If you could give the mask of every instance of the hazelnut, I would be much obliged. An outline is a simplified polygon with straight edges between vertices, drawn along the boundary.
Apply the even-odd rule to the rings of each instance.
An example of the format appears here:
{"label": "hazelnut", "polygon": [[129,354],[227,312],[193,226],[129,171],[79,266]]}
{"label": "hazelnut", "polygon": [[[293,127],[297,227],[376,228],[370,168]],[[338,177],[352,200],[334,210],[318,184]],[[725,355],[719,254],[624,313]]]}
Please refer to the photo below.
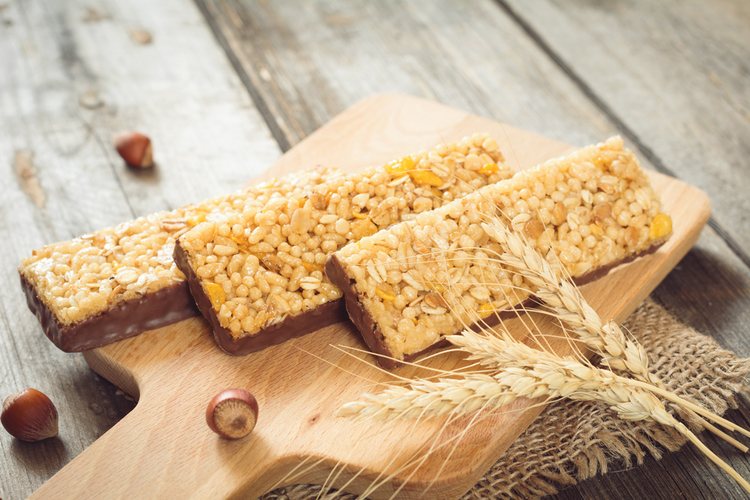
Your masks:
{"label": "hazelnut", "polygon": [[7,397],[4,401],[0,421],[5,429],[13,436],[24,441],[38,441],[58,435],[58,413],[52,401],[43,393],[33,388],[29,388]]}
{"label": "hazelnut", "polygon": [[215,396],[208,405],[206,412],[206,418],[208,425],[214,432],[227,439],[239,439],[249,434],[256,425],[258,414],[258,403],[251,393],[243,389],[234,388],[224,390]]}
{"label": "hazelnut", "polygon": [[152,147],[150,139],[144,135],[134,131],[127,131],[116,134],[113,139],[116,150],[129,166],[137,168],[148,168],[153,166]]}

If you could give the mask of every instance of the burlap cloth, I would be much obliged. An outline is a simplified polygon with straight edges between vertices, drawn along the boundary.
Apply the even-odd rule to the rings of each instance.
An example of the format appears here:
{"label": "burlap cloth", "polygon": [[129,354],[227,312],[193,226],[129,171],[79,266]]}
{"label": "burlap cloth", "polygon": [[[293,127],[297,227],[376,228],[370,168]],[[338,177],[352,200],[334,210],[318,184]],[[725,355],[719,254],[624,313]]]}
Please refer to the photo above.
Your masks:
{"label": "burlap cloth", "polygon": [[[686,442],[677,432],[654,423],[619,420],[606,405],[599,403],[564,401],[551,403],[486,474],[463,498],[467,500],[492,498],[513,499],[533,499],[556,493],[559,487],[574,484],[600,473],[605,474],[613,461],[628,468],[634,463],[641,464],[647,453],[659,460],[665,450],[676,451]],[[656,373],[671,391],[720,415],[730,407],[736,408],[735,395],[742,388],[750,368],[750,359],[743,360],[718,346],[714,340],[689,328],[651,299],[647,299],[627,320],[626,327],[648,351],[652,372]],[[320,496],[320,487],[313,485],[296,485],[275,490],[263,496],[262,500],[310,500]],[[336,498],[353,499],[354,495],[340,494]]]}

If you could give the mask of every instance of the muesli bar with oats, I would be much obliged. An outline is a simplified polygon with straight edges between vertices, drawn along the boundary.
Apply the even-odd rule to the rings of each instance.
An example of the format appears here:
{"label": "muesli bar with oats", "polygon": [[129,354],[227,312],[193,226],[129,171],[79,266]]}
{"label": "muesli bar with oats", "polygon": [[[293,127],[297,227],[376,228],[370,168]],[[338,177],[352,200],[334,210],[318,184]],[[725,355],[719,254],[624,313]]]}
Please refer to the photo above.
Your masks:
{"label": "muesli bar with oats", "polygon": [[485,232],[481,224],[496,216],[544,256],[561,276],[569,276],[579,283],[604,275],[611,267],[653,250],[665,242],[672,232],[671,218],[662,211],[659,199],[637,159],[617,136],[603,143],[582,149],[564,158],[551,160],[499,183],[485,187],[459,200],[346,246],[332,255],[325,266],[329,280],[344,291],[348,314],[384,367],[391,368],[441,344],[442,339],[480,321],[495,324],[533,295],[533,287],[492,257],[504,252],[502,247]]}
{"label": "muesli bar with oats", "polygon": [[460,198],[482,187],[511,177],[510,168],[506,165],[495,140],[482,133],[455,142],[442,144],[433,149],[406,156],[390,163],[320,185],[306,195],[274,200],[261,209],[254,206],[224,219],[201,224],[180,237],[175,247],[175,262],[185,274],[198,307],[212,325],[218,345],[229,354],[244,355],[347,319],[341,291],[328,280],[323,271],[327,257],[346,244]]}
{"label": "muesli bar with oats", "polygon": [[173,210],[156,213],[78,237],[70,241],[55,243],[33,251],[32,256],[25,258],[18,270],[29,307],[39,320],[45,333],[56,346],[65,352],[76,352],[101,346],[199,314],[182,273],[175,265],[172,258],[175,239],[197,224],[251,205],[262,206],[274,199],[307,193],[316,185],[340,177],[344,172],[335,168],[318,168],[287,176],[243,190]]}

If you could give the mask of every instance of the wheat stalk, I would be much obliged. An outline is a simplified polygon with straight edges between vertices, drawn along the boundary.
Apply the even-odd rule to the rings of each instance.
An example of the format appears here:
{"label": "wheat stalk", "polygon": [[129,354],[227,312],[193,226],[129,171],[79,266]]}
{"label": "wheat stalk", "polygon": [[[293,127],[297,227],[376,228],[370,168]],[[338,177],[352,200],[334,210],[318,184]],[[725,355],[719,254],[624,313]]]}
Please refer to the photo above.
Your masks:
{"label": "wheat stalk", "polygon": [[416,380],[407,387],[392,385],[378,395],[365,394],[360,401],[344,404],[336,415],[375,420],[409,419],[470,412],[480,408],[490,408],[508,405],[519,397],[534,398],[544,396],[555,398],[563,397],[580,400],[602,400],[614,407],[622,417],[631,420],[653,420],[670,425],[662,404],[652,394],[630,385],[611,371],[592,367],[568,357],[561,358],[551,353],[534,349],[509,338],[486,336],[467,330],[464,334],[445,337],[452,343],[468,353],[470,358],[497,369],[495,375],[472,374],[459,378],[443,378],[438,381]]}
{"label": "wheat stalk", "polygon": [[697,446],[715,463],[729,474],[750,494],[750,484],[717,456],[708,450],[692,432],[668,413],[660,400],[651,392],[652,385],[622,377],[609,370],[593,367],[569,357],[562,358],[552,353],[531,348],[507,336],[503,338],[480,334],[467,329],[463,334],[446,337],[452,344],[469,353],[469,358],[497,369],[495,375],[470,374],[460,378],[444,378],[437,381],[417,380],[406,386],[390,386],[380,394],[364,394],[361,400],[345,404],[337,412],[337,416],[365,420],[387,420],[435,417],[448,414],[453,415],[508,405],[520,397],[565,398],[584,401],[600,401],[606,403],[621,419],[654,421],[674,428]]}
{"label": "wheat stalk", "polygon": [[[544,396],[555,398],[564,397],[581,400],[600,400],[618,408],[618,412],[631,420],[654,420],[665,423],[669,420],[659,410],[661,404],[652,394],[625,385],[613,372],[590,367],[571,358],[560,358],[553,354],[533,349],[515,341],[491,338],[492,346],[489,350],[488,338],[484,338],[474,332],[466,331],[464,336],[447,336],[450,342],[470,353],[470,358],[499,369],[494,375],[473,374],[458,378],[443,378],[438,381],[417,380],[407,386],[390,386],[379,395],[365,394],[360,401],[344,404],[336,415],[376,420],[410,419],[471,412],[477,409],[505,406],[519,397],[534,398]],[[646,399],[654,400],[648,405],[650,412],[643,403]]]}
{"label": "wheat stalk", "polygon": [[[579,290],[572,282],[558,277],[551,264],[524,242],[519,235],[513,233],[498,218],[487,223],[482,224],[484,231],[507,249],[507,253],[499,255],[499,260],[505,264],[516,269],[528,281],[537,288],[535,295],[562,321],[569,325],[585,344],[600,355],[604,364],[612,369],[626,371],[639,380],[652,384],[661,390],[666,388],[660,379],[648,371],[649,362],[646,351],[640,344],[626,336],[618,324],[612,320],[604,325],[599,316],[583,297]],[[695,410],[688,407],[685,401],[681,399],[676,403],[684,408],[698,420],[703,427],[745,452],[748,448],[710,423],[698,417]]]}
{"label": "wheat stalk", "polygon": [[[649,361],[644,348],[634,339],[628,337],[615,321],[603,322],[572,282],[566,280],[564,267],[559,272],[496,217],[481,225],[486,233],[501,244],[505,253],[496,254],[499,262],[516,270],[532,288],[532,292],[593,351],[598,353],[605,368],[594,367],[582,355],[580,360],[569,357],[562,358],[551,352],[532,348],[512,338],[508,332],[503,330],[494,335],[488,331],[476,332],[466,329],[463,334],[445,337],[456,347],[469,355],[467,360],[473,360],[490,369],[489,373],[469,373],[437,380],[416,380],[407,385],[389,385],[381,394],[364,394],[360,400],[342,405],[336,416],[365,420],[417,419],[445,415],[455,415],[505,406],[522,397],[564,398],[605,402],[621,419],[654,421],[674,428],[697,446],[710,459],[730,475],[750,494],[750,484],[712,452],[683,424],[670,415],[657,395],[677,404],[694,415],[699,414],[731,430],[736,430],[750,436],[747,430],[679,397],[668,391],[657,377],[649,372]],[[704,420],[699,419],[703,426],[745,451],[746,447]],[[634,379],[619,376],[612,369],[629,373]]]}
{"label": "wheat stalk", "polygon": [[382,420],[411,419],[425,417],[435,417],[447,414],[467,413],[486,406],[503,406],[512,402],[517,397],[510,394],[502,394],[502,390],[493,377],[487,375],[475,374],[459,378],[442,378],[437,381],[429,380],[416,380],[407,387],[392,385],[379,394],[363,394],[361,400],[344,404],[335,414],[340,417],[349,417],[359,420]]}
{"label": "wheat stalk", "polygon": [[[531,348],[515,340],[506,332],[501,333],[502,338],[492,335],[467,330],[461,335],[452,335],[445,338],[468,354],[468,360],[478,360],[481,365],[489,366],[497,370],[515,369],[518,365],[525,366],[534,366],[541,358],[546,363],[556,361],[560,363],[569,362],[566,358],[560,358],[548,352]],[[685,408],[712,420],[728,429],[740,432],[750,437],[750,432],[740,426],[714,414],[708,410],[683,399],[665,389],[657,387],[647,382],[620,377],[609,370],[602,370],[597,373],[615,376],[619,382],[625,381],[629,386],[644,389],[656,394]],[[576,361],[582,366],[590,365]],[[600,370],[592,366],[591,370]]]}
{"label": "wheat stalk", "polygon": [[663,387],[662,382],[648,371],[648,356],[641,345],[627,338],[617,323],[613,321],[604,324],[598,315],[583,298],[576,286],[568,280],[561,279],[551,266],[540,254],[524,243],[520,237],[512,232],[499,219],[482,225],[487,234],[507,248],[508,252],[499,256],[499,260],[506,265],[514,268],[530,283],[537,288],[535,295],[551,309],[559,319],[568,324],[585,344],[600,355],[604,364],[613,369],[626,371],[639,379]]}

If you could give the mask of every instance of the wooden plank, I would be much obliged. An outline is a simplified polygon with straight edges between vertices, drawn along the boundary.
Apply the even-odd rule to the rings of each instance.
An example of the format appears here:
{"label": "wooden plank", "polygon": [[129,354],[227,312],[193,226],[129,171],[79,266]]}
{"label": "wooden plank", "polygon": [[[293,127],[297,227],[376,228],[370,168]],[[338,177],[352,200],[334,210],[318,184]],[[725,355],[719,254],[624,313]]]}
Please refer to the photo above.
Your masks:
{"label": "wooden plank", "polygon": [[750,58],[750,4],[744,1],[690,2],[673,1],[661,2],[639,1],[623,3],[594,3],[583,0],[573,2],[549,0],[534,2],[502,0],[508,7],[561,65],[582,82],[585,92],[590,95],[633,141],[649,151],[651,158],[680,178],[705,190],[711,199],[715,217],[744,252],[746,265],[750,254],[750,202],[746,195],[750,188],[750,173],[745,167],[750,150],[750,94],[747,83],[747,62]]}
{"label": "wooden plank", "polygon": [[196,0],[260,107],[281,144],[294,145],[343,110],[373,94],[394,92],[421,97],[572,144],[582,145],[600,141],[618,131],[587,98],[493,1],[487,0],[460,3],[447,0],[414,3],[333,1],[319,2],[276,2]]}
{"label": "wooden plank", "polygon": [[[657,157],[657,161],[681,177],[704,188],[712,197],[714,211],[747,250],[744,212],[746,203],[744,194],[748,181],[743,171],[732,167],[743,162],[743,140],[737,137],[747,132],[747,112],[741,103],[744,90],[740,71],[731,68],[732,61],[747,58],[736,53],[748,50],[746,30],[728,28],[736,23],[747,25],[747,5],[739,3],[655,3],[602,4],[595,7],[583,2],[561,5],[511,1],[513,8],[606,105],[608,109]],[[750,322],[747,316],[747,269],[708,228],[697,245],[654,293],[686,322],[718,339],[725,346],[746,357],[750,351],[745,332]],[[655,498],[746,498],[736,484],[729,482],[691,446],[667,456],[657,465],[650,459],[645,467],[592,480],[563,493],[558,498],[624,498],[639,494]],[[704,436],[709,445],[746,477],[749,471],[747,460],[711,436]],[[748,406],[743,403],[739,411],[730,412],[730,419],[747,426]],[[726,182],[729,169],[734,173],[734,182]]]}
{"label": "wooden plank", "polygon": [[[93,368],[122,387],[141,394],[140,403],[133,412],[35,493],[34,498],[63,497],[143,497],[146,493],[164,497],[251,497],[296,480],[325,481],[334,466],[343,472],[333,485],[352,479],[346,490],[360,493],[377,478],[399,471],[371,496],[386,499],[402,482],[409,481],[398,494],[402,498],[421,498],[428,484],[432,498],[457,498],[473,484],[541,410],[541,406],[520,399],[508,410],[485,416],[463,434],[468,418],[444,426],[444,418],[380,425],[335,418],[335,411],[343,402],[355,400],[392,376],[377,369],[371,356],[362,353],[363,360],[350,358],[334,346],[363,347],[362,341],[348,321],[243,358],[231,357],[217,350],[206,322],[193,319],[85,353],[86,359]],[[514,144],[523,169],[572,149],[566,145],[527,132],[421,100],[400,96],[381,96],[364,101],[314,134],[286,155],[272,169],[274,173],[299,164],[298,156],[323,165],[358,152],[363,164],[346,167],[348,171],[361,170],[363,166],[406,154],[399,142],[388,148],[392,136],[418,150],[426,143],[455,140],[476,130],[486,130],[496,138],[506,130],[508,137],[498,141],[502,152]],[[709,214],[706,196],[682,182],[654,173],[651,181],[676,221],[672,238],[654,254],[621,267],[581,290],[601,316],[623,321],[692,246]],[[220,439],[204,424],[205,405],[218,390],[232,386],[248,387],[255,394],[261,409],[258,425],[249,438],[231,443]],[[461,446],[430,454],[418,469],[409,466],[427,447],[444,442],[440,437],[461,435]],[[554,335],[547,339],[561,354],[571,353],[572,346],[560,337],[556,324],[548,318],[538,323],[540,330]],[[445,354],[428,361],[432,369],[449,370],[461,364],[462,355]],[[530,334],[518,319],[504,323],[520,339]],[[395,372],[401,377],[414,377],[420,370],[405,365]],[[296,466],[310,467],[302,477],[290,479],[288,473]],[[345,134],[350,140],[338,150],[329,146]]]}
{"label": "wooden plank", "polygon": [[[35,248],[142,215],[236,189],[274,161],[281,153],[194,5],[186,2],[63,2],[36,0],[3,2],[0,15],[0,141],[0,256],[0,399],[31,385],[52,397],[61,415],[60,438],[36,444],[21,443],[0,429],[0,498],[24,498],[133,409],[135,401],[89,370],[81,355],[62,354],[45,338],[38,323],[26,306],[15,267]],[[154,139],[157,169],[139,174],[126,168],[111,146],[111,133],[124,128],[138,128]],[[129,34],[132,27],[150,31],[154,41],[146,45],[137,44]]]}
{"label": "wooden plank", "polygon": [[[583,89],[546,53],[522,26],[489,3],[475,2],[458,7],[453,3],[403,5],[330,2],[296,5],[249,1],[234,2],[198,1],[217,35],[267,111],[266,120],[285,125],[282,141],[293,144],[338,110],[373,92],[384,92],[396,87],[402,92],[411,92],[574,144],[584,144],[616,131],[616,125],[630,125],[592,101],[589,89]],[[638,108],[638,123],[648,127],[648,135],[635,137],[651,149],[653,141],[667,142],[682,125],[683,114],[657,113],[633,100],[643,93],[655,92],[653,99],[666,99],[663,88],[641,86],[617,66],[621,60],[605,55],[602,48],[612,43],[611,50],[628,50],[625,69],[644,73],[635,41],[654,44],[649,53],[674,54],[674,37],[683,33],[677,28],[685,24],[693,30],[685,33],[696,52],[703,35],[717,37],[710,46],[725,53],[729,62],[750,45],[735,43],[748,33],[730,29],[746,19],[747,3],[723,2],[715,12],[703,3],[652,4],[644,1],[630,6],[575,4],[590,20],[585,23],[552,2],[521,2],[512,8],[529,15],[528,23],[546,23],[542,35],[569,36],[561,45],[568,59],[586,67],[585,81],[606,82],[610,91],[619,93],[629,106]],[[656,151],[655,162],[666,165],[681,158],[675,174],[690,181],[693,170],[704,176],[694,183],[711,192],[715,186],[701,180],[720,176],[721,171],[712,161],[696,162],[684,156],[705,144],[686,134],[678,158],[673,150]],[[719,275],[717,288],[722,289],[724,281],[744,272],[712,230],[703,239],[719,254],[714,258],[731,262],[729,271]],[[745,204],[743,179],[734,184],[723,182],[723,189],[737,190],[714,196],[714,204]],[[738,99],[746,94],[740,67],[722,69]],[[629,15],[625,27],[634,40],[623,40],[623,35],[615,33],[612,38],[623,43],[617,47],[603,34],[618,31],[620,10]],[[724,141],[723,146],[710,148],[710,152],[743,159],[743,149]],[[657,63],[645,60],[646,67],[658,72],[669,72],[671,58],[661,55]],[[667,23],[667,33],[648,37],[647,27]],[[736,135],[750,131],[733,117],[729,122]],[[712,116],[703,121],[693,117],[688,123],[700,122],[702,127],[722,119]],[[747,299],[745,292],[728,283],[742,303]],[[719,95],[705,88],[706,99],[717,100]],[[652,15],[658,20],[640,25],[636,22]],[[748,326],[740,306],[735,316]],[[732,222],[720,212],[719,224]],[[420,59],[414,62],[413,48],[419,48]],[[691,61],[679,61],[680,72],[689,72],[683,66]],[[701,257],[685,265],[702,266]],[[692,69],[695,79],[705,73]],[[592,25],[600,37],[592,39]],[[733,169],[739,177],[745,171]],[[701,288],[694,280],[692,289]],[[701,314],[712,316],[707,308]]]}
{"label": "wooden plank", "polygon": [[706,228],[702,236],[693,249],[655,291],[655,296],[684,322],[697,330],[713,337],[724,347],[733,351],[741,357],[750,357],[750,340],[746,333],[750,324],[750,310],[745,306],[750,298],[750,291],[747,268],[721,241],[710,228]]}
{"label": "wooden plank", "polygon": [[[523,2],[508,0],[512,10],[566,67],[584,82],[586,92],[602,103],[606,114],[627,131],[626,137],[644,146],[653,161],[709,193],[719,228],[727,231],[745,253],[750,249],[747,227],[747,191],[750,178],[742,167],[748,149],[748,97],[742,60],[748,60],[750,10],[745,2],[630,2],[626,4],[595,4],[584,2]],[[696,246],[655,292],[656,296],[689,325],[715,337],[724,346],[743,356],[750,356],[750,344],[745,333],[750,325],[747,306],[749,294],[746,263],[739,260],[711,229],[707,229]],[[591,480],[562,494],[559,498],[618,498],[618,490],[628,497],[638,488],[655,498],[745,498],[745,494],[707,463],[700,453],[690,447],[665,457],[657,468],[651,460],[648,466]],[[709,435],[705,437],[710,446],[746,477],[750,471],[747,459]],[[743,403],[740,410],[730,413],[732,419],[747,426],[748,405]]]}

